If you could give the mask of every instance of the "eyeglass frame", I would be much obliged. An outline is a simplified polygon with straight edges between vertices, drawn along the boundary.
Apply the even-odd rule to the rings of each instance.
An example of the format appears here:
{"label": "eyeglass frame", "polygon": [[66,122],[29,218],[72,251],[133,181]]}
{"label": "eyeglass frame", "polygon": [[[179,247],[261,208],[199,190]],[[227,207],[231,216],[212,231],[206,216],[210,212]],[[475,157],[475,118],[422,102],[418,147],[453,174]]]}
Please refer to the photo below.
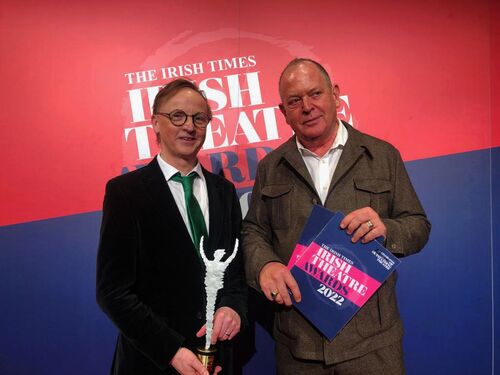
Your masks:
{"label": "eyeglass frame", "polygon": [[[182,110],[174,110],[168,113],[164,112],[157,112],[153,114],[156,115],[160,115],[165,117],[169,119],[169,120],[174,126],[179,127],[184,126],[187,121],[189,117],[191,117],[192,123],[196,128],[202,129],[206,129],[212,118],[212,117],[207,114],[204,112],[198,112],[192,115],[188,114]],[[181,124],[175,124],[170,115],[174,113],[181,113],[185,115],[185,119],[183,123]],[[208,121],[207,121],[206,125],[202,126],[196,124],[195,121],[195,116],[199,115],[201,114],[206,115]]]}

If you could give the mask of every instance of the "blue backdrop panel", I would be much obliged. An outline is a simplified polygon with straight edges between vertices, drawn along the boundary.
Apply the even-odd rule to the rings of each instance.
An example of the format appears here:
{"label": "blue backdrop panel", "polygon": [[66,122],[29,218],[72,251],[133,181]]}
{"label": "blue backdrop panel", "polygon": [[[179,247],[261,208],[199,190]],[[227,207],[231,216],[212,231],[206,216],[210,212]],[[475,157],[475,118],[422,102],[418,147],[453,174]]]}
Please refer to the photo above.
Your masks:
{"label": "blue backdrop panel", "polygon": [[494,292],[493,296],[494,304],[494,337],[496,338],[494,341],[494,368],[496,373],[500,373],[500,307],[497,302],[500,301],[500,147],[492,149],[491,153],[492,157],[492,195],[492,219],[491,226],[493,247],[492,245],[493,261],[493,284]]}
{"label": "blue backdrop panel", "polygon": [[95,301],[95,264],[98,235],[101,213],[92,213],[5,227],[0,228],[0,299],[1,303],[0,334],[0,374],[76,374],[108,374],[115,341],[115,329],[98,308]]}
{"label": "blue backdrop panel", "polygon": [[447,374],[491,374],[492,342],[492,283],[490,208],[490,149],[407,163],[407,167],[433,227],[429,243],[420,254],[404,259],[400,272],[398,293],[402,316],[405,323],[405,357],[409,375],[426,373]]}
{"label": "blue backdrop panel", "polygon": [[[408,374],[436,373],[443,374],[492,374],[492,280],[496,283],[495,295],[500,289],[498,278],[492,279],[492,272],[500,267],[498,256],[492,260],[492,239],[498,243],[499,235],[492,227],[491,198],[499,194],[500,174],[492,165],[499,165],[500,152],[498,148],[406,163],[411,177],[433,225],[430,242],[422,253],[404,260],[399,272],[399,300],[406,330],[404,345]],[[0,298],[2,309],[0,321],[0,374],[108,374],[117,332],[95,304],[95,261],[101,213],[91,213],[0,228]],[[269,335],[272,318],[267,312],[267,303],[252,292],[251,315],[257,322],[254,328],[240,338],[241,360],[245,365],[243,374],[274,374],[273,343]],[[493,210],[493,227],[499,227],[498,210]],[[493,203],[498,209],[498,197]]]}

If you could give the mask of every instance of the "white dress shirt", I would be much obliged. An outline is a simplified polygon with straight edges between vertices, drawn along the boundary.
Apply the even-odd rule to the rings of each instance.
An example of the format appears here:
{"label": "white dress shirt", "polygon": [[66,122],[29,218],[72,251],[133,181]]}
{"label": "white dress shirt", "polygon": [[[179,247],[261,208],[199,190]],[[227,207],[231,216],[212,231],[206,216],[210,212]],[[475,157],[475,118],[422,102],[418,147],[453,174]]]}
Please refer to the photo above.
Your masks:
{"label": "white dress shirt", "polygon": [[[189,223],[185,200],[184,190],[181,183],[170,179],[178,172],[184,176],[181,172],[161,158],[160,154],[158,154],[157,159],[161,170],[171,191],[177,206],[180,212],[186,227],[191,237],[193,237]],[[198,202],[203,214],[208,234],[209,226],[209,206],[206,182],[201,166],[198,162],[196,165],[187,175],[193,171],[197,173],[198,177],[194,179],[193,186],[193,192]]]}
{"label": "white dress shirt", "polygon": [[321,157],[320,157],[303,146],[297,138],[296,139],[298,149],[306,165],[317,192],[321,200],[322,204],[324,204],[329,190],[331,180],[340,158],[343,149],[347,140],[348,136],[347,130],[341,121],[337,120],[339,124],[337,134],[329,150]]}

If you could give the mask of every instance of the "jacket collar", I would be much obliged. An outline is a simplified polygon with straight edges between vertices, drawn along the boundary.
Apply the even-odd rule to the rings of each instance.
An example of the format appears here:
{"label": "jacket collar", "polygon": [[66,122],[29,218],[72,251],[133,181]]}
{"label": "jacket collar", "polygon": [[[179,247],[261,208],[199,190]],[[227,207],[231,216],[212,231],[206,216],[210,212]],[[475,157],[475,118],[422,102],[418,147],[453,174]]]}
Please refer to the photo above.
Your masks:
{"label": "jacket collar", "polygon": [[[329,194],[343,176],[348,172],[365,153],[371,154],[368,146],[365,141],[363,134],[344,121],[342,121],[348,132],[348,138],[343,150],[338,164],[331,181],[329,189]],[[280,147],[282,158],[303,181],[315,192],[314,184],[301,155],[297,148],[296,136],[294,135]]]}
{"label": "jacket collar", "polygon": [[[193,251],[196,251],[192,242],[191,238],[163,174],[155,156],[151,162],[139,170],[143,177],[144,182],[151,195],[156,212],[161,221],[174,228],[176,233],[183,237],[181,243],[190,243]],[[202,167],[203,174],[206,181],[209,206],[209,213],[210,217],[209,224],[209,237],[205,244],[205,248],[208,255],[221,234],[223,216],[221,213],[223,209],[222,205],[223,199],[228,197],[223,197],[224,191],[220,188],[221,180],[216,176],[212,174]]]}

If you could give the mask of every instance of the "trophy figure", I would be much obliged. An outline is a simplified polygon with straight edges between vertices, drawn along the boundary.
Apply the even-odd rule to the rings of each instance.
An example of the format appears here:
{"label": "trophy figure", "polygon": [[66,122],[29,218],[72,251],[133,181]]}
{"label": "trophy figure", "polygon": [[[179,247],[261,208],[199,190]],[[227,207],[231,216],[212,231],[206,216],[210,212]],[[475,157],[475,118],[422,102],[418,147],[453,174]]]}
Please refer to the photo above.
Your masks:
{"label": "trophy figure", "polygon": [[206,271],[204,280],[206,292],[206,323],[205,346],[197,348],[197,356],[208,371],[212,374],[214,367],[214,360],[217,349],[211,345],[211,339],[213,328],[213,321],[218,290],[223,288],[224,280],[224,275],[225,271],[236,255],[238,250],[238,239],[236,239],[233,253],[224,261],[221,261],[225,254],[225,249],[217,249],[214,253],[214,260],[209,260],[206,256],[203,246],[204,237],[200,238],[200,254],[205,266]]}

